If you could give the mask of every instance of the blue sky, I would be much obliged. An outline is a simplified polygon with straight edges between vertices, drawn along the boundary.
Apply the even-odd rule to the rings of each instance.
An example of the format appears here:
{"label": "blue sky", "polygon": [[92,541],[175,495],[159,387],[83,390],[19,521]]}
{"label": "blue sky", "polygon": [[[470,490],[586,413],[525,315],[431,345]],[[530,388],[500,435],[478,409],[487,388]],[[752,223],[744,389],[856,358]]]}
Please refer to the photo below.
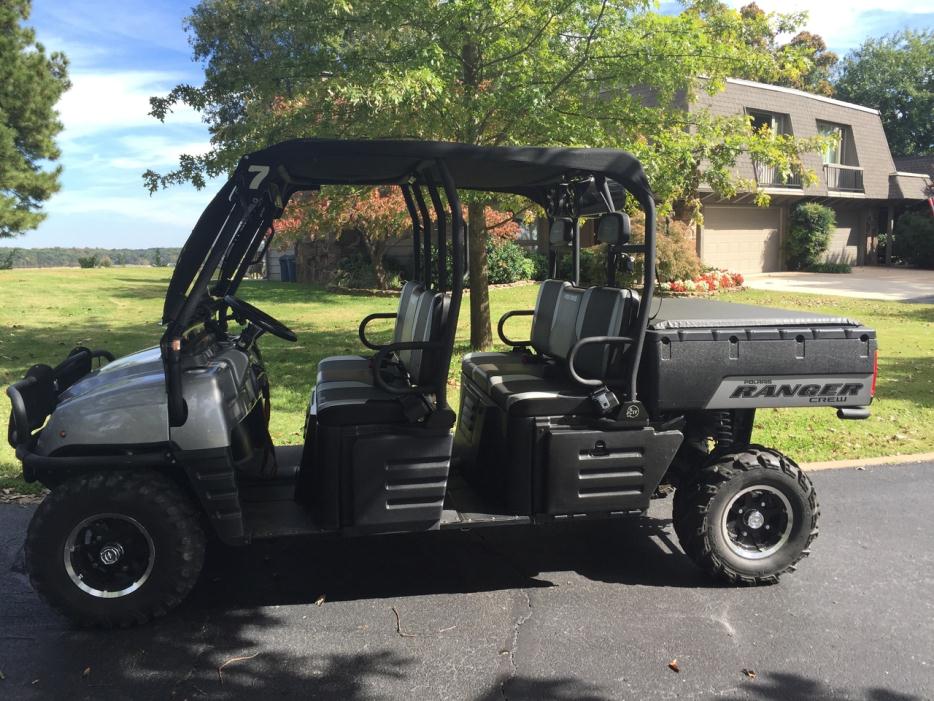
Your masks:
{"label": "blue sky", "polygon": [[[195,111],[179,110],[163,124],[148,116],[148,97],[168,92],[177,82],[201,83],[202,67],[192,61],[184,23],[194,0],[126,0],[106,3],[89,0],[34,0],[30,23],[48,49],[63,49],[70,59],[72,87],[58,106],[65,128],[59,138],[64,169],[61,191],[46,204],[47,220],[35,231],[0,245],[33,246],[89,246],[138,248],[181,245],[217,185],[200,192],[189,186],[177,186],[151,196],[144,190],[141,175],[148,167],[161,172],[171,168],[180,153],[200,153],[209,149],[208,132]],[[810,10],[807,28],[822,35],[831,48],[842,55],[870,36],[877,36],[907,27],[918,29],[934,27],[934,14],[928,4],[914,0],[846,0],[756,0],[762,9],[781,11]],[[662,11],[677,11],[678,3],[662,1]],[[737,8],[749,0],[729,0]]]}

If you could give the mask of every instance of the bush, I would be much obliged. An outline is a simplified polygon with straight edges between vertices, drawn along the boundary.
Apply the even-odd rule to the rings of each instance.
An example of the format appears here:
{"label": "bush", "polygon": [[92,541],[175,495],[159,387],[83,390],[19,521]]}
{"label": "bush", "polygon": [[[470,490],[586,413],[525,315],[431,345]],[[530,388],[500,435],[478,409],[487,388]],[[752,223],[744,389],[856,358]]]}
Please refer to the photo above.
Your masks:
{"label": "bush", "polygon": [[678,221],[672,221],[668,225],[660,224],[657,239],[657,269],[659,281],[669,281],[681,279],[693,279],[702,273],[703,266],[700,259],[696,254],[695,245],[689,238],[690,228],[685,223]]}
{"label": "bush", "polygon": [[934,217],[924,213],[907,213],[898,218],[894,228],[894,247],[896,255],[909,264],[926,268],[934,268]]}
{"label": "bush", "polygon": [[90,269],[95,267],[98,263],[98,255],[90,255],[88,256],[78,257],[77,262],[78,260],[79,267],[85,269]]}
{"label": "bush", "polygon": [[99,261],[98,265],[103,268],[108,268],[112,266],[113,262],[110,257],[105,255]]}
{"label": "bush", "polygon": [[[370,258],[364,250],[358,250],[339,260],[333,281],[336,286],[355,289],[375,289],[377,285],[375,273]],[[406,277],[404,269],[394,260],[388,257],[383,259],[389,289],[397,289],[401,288]]]}
{"label": "bush", "polygon": [[493,284],[504,284],[533,279],[536,275],[538,268],[534,259],[528,256],[522,246],[511,241],[496,240],[490,236],[487,247],[487,251],[489,282]]}
{"label": "bush", "polygon": [[[659,222],[656,246],[656,261],[657,277],[660,282],[693,279],[701,274],[703,266],[688,235],[690,230],[687,225],[679,221]],[[581,285],[606,285],[606,245],[598,245],[581,249]],[[634,258],[634,269],[632,275],[621,272],[617,274],[617,283],[621,285],[640,286],[643,278],[642,256],[637,254]],[[641,212],[632,216],[632,243],[641,244],[644,240],[644,216]],[[559,276],[563,279],[571,279],[571,255],[569,251],[563,251],[559,267]]]}
{"label": "bush", "polygon": [[849,264],[843,263],[834,263],[824,262],[808,266],[805,272],[820,273],[844,274],[852,272],[852,268]]}
{"label": "bush", "polygon": [[14,262],[16,256],[17,250],[14,248],[1,255],[0,256],[0,270],[10,270],[13,268]]}
{"label": "bush", "polygon": [[788,267],[792,270],[804,270],[819,263],[822,255],[826,252],[829,245],[831,234],[836,225],[835,215],[832,209],[814,202],[798,203],[791,211],[790,230],[784,246]]}

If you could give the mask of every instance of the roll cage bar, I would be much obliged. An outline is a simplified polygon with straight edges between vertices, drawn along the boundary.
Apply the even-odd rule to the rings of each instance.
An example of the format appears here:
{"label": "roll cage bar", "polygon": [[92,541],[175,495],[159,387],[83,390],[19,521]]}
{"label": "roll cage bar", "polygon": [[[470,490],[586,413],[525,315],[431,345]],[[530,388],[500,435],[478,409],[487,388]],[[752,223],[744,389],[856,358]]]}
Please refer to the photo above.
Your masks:
{"label": "roll cage bar", "polygon": [[[626,387],[629,400],[636,400],[638,369],[648,323],[654,285],[656,225],[654,200],[640,163],[628,153],[606,149],[564,149],[483,147],[437,142],[397,141],[348,141],[305,139],[286,142],[243,156],[233,175],[208,205],[181,252],[166,297],[162,322],[167,326],[160,343],[166,374],[169,420],[172,426],[184,425],[187,410],[182,393],[181,371],[182,341],[187,330],[200,322],[226,328],[225,296],[235,294],[250,265],[260,258],[274,235],[273,225],[292,195],[303,190],[319,190],[323,185],[344,184],[400,187],[412,223],[414,275],[425,287],[447,295],[450,303],[442,321],[440,343],[389,344],[378,351],[385,357],[396,350],[417,349],[438,355],[435,376],[426,387],[409,389],[434,393],[436,408],[445,407],[447,378],[462,298],[466,241],[458,188],[522,195],[542,205],[551,224],[559,217],[571,218],[574,283],[580,282],[580,216],[615,210],[620,193],[624,203],[627,191],[634,196],[646,215],[645,242],[620,246],[618,252],[645,256],[642,299],[629,349],[631,373]],[[449,234],[451,245],[450,291],[446,259]],[[432,253],[432,227],[438,244]],[[556,259],[552,255],[551,270],[556,271]],[[435,214],[432,222],[428,202]]]}

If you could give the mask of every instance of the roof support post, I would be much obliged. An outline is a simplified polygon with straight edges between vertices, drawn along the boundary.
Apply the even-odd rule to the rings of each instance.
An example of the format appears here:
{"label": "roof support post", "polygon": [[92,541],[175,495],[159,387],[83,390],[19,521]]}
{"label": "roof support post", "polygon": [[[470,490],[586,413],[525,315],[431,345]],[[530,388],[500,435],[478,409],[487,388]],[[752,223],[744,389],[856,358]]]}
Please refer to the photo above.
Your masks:
{"label": "roof support post", "polygon": [[420,257],[421,255],[420,243],[421,235],[421,224],[416,205],[413,198],[410,184],[401,185],[401,189],[408,212],[412,221],[413,243],[413,279],[418,280],[421,275]]}
{"label": "roof support post", "polygon": [[651,195],[646,192],[637,193],[638,200],[645,214],[644,266],[644,282],[637,320],[637,328],[631,352],[631,373],[629,383],[629,401],[637,401],[637,382],[639,367],[649,320],[655,283],[656,241],[656,232],[657,228],[655,204]]}
{"label": "roof support post", "polygon": [[415,201],[422,218],[422,224],[424,259],[422,269],[423,275],[422,280],[427,290],[431,285],[431,220],[427,206],[420,185],[413,188]]}
{"label": "roof support post", "polygon": [[451,214],[452,268],[452,286],[448,311],[446,315],[442,348],[438,372],[436,406],[440,408],[446,407],[446,393],[447,379],[456,332],[463,289],[464,267],[464,241],[465,227],[460,202],[455,183],[444,162],[439,160],[437,164],[442,183]]}
{"label": "roof support post", "polygon": [[437,241],[437,259],[438,257],[437,269],[438,291],[442,293],[446,291],[447,284],[446,265],[446,243],[447,235],[446,216],[445,209],[436,186],[433,183],[429,183],[428,188],[429,193],[436,215]]}

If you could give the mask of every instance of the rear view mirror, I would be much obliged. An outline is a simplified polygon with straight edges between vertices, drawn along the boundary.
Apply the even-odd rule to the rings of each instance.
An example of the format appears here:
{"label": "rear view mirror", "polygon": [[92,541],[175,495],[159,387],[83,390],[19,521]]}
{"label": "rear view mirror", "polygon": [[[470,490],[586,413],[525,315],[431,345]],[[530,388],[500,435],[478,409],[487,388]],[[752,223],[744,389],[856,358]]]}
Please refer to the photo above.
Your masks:
{"label": "rear view mirror", "polygon": [[597,237],[598,241],[616,247],[627,244],[630,240],[631,236],[631,228],[629,216],[622,212],[609,212],[602,215],[599,219],[597,225]]}

